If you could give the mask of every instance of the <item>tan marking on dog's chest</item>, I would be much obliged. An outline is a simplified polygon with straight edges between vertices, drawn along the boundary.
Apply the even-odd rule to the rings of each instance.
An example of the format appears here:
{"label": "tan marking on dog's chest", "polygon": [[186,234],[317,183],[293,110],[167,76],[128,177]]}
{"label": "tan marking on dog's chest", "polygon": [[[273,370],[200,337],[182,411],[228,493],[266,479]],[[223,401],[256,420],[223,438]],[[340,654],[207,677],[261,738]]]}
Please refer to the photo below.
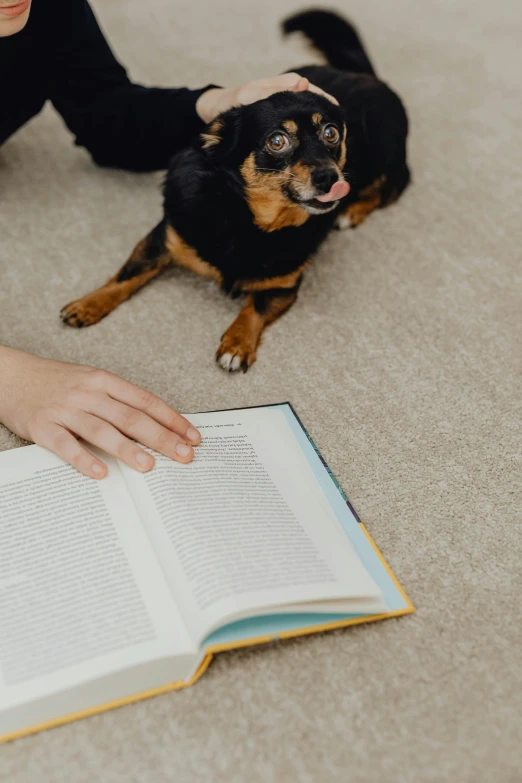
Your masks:
{"label": "tan marking on dog's chest", "polygon": [[247,292],[257,292],[268,291],[274,289],[286,288],[291,289],[296,286],[302,274],[309,262],[309,260],[295,270],[287,275],[278,276],[256,281],[238,281],[237,285],[240,290]]}
{"label": "tan marking on dog's chest", "polygon": [[282,192],[282,187],[283,178],[257,171],[254,156],[252,152],[241,165],[241,173],[245,182],[246,201],[254,217],[255,224],[263,231],[270,232],[291,226],[298,227],[304,224],[309,219],[309,213],[297,204],[293,204]]}
{"label": "tan marking on dog's chest", "polygon": [[171,256],[174,263],[191,271],[200,276],[209,278],[220,284],[222,281],[222,276],[218,269],[213,266],[199,257],[195,249],[188,245],[171,226],[167,226],[166,231],[165,244]]}

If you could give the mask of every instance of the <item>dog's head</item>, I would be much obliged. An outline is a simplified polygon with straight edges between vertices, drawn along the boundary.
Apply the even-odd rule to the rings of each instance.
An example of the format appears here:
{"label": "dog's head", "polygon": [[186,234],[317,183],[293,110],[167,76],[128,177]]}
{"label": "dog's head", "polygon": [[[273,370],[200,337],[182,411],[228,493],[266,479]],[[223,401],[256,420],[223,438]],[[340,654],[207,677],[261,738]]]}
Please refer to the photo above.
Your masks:
{"label": "dog's head", "polygon": [[231,109],[212,121],[200,138],[201,149],[208,161],[224,169],[240,183],[255,220],[260,227],[270,231],[290,225],[302,225],[310,215],[330,212],[348,192],[350,186],[345,182],[343,171],[346,161],[346,127],[342,110],[327,99],[312,92],[280,92],[256,103]]}

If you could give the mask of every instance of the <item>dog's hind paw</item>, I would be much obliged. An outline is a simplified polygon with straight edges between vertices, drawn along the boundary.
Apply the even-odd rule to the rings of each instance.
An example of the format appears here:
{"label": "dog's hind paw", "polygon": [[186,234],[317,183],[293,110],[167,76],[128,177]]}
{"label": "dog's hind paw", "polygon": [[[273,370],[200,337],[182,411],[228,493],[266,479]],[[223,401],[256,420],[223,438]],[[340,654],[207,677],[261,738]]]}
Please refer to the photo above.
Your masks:
{"label": "dog's hind paw", "polygon": [[349,228],[353,228],[354,226],[349,215],[345,213],[339,216],[336,221],[335,226],[336,230],[345,230]]}

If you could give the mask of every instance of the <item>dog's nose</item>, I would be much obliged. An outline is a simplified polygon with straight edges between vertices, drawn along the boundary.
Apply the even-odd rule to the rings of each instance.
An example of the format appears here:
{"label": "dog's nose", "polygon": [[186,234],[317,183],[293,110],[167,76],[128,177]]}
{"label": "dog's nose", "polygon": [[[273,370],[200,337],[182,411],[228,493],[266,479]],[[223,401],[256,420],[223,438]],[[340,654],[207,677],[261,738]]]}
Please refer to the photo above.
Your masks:
{"label": "dog's nose", "polygon": [[339,178],[338,172],[331,166],[324,166],[322,167],[318,167],[313,170],[311,176],[311,180],[312,186],[316,188],[322,194],[328,193],[334,184]]}

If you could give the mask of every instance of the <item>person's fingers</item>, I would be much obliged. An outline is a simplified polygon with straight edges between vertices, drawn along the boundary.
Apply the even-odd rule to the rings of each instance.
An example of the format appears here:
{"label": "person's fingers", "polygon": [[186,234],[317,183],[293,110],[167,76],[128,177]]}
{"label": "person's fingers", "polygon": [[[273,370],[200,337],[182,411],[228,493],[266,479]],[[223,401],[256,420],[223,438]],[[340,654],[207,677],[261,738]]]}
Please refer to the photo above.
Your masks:
{"label": "person's fingers", "polygon": [[70,412],[63,412],[63,423],[72,431],[86,441],[117,458],[131,467],[141,472],[150,470],[154,465],[154,458],[137,444],[126,437],[110,424],[97,416],[81,411]]}
{"label": "person's fingers", "polygon": [[157,396],[134,385],[113,374],[102,371],[102,377],[98,384],[99,389],[106,392],[110,397],[145,413],[168,429],[176,433],[193,445],[197,445],[202,437],[195,427],[184,417],[178,413]]}
{"label": "person's fingers", "polygon": [[313,92],[317,94],[321,95],[336,105],[340,105],[338,101],[335,97],[313,84],[309,84],[308,89]]}
{"label": "person's fingers", "polygon": [[309,80],[305,77],[300,77],[293,87],[293,91],[298,92],[306,91],[310,89],[310,84]]}
{"label": "person's fingers", "polygon": [[81,473],[90,478],[100,479],[105,477],[107,473],[107,466],[88,451],[78,441],[68,430],[56,423],[50,422],[41,429],[36,441],[39,445],[55,453],[65,461],[76,468]]}
{"label": "person's fingers", "polygon": [[[151,470],[155,461],[153,456],[132,440],[121,433],[118,429],[108,422],[96,416],[82,411],[70,415],[66,412],[64,416],[64,424],[72,431],[83,439],[115,457],[134,469],[143,472]],[[169,453],[169,457],[179,462],[188,463],[194,454],[192,448],[181,441],[173,453]],[[158,445],[163,445],[161,439]]]}
{"label": "person's fingers", "polygon": [[336,105],[339,105],[338,100],[333,96],[314,84],[310,83],[307,77],[303,77],[296,73],[292,72],[293,73],[285,74],[272,80],[264,80],[259,82],[260,98],[265,98],[274,93],[283,90],[288,90],[296,92],[311,91],[324,97]]}
{"label": "person's fingers", "polygon": [[186,439],[161,424],[149,415],[135,408],[129,406],[106,395],[92,395],[92,399],[86,402],[83,407],[86,412],[93,414],[117,428],[121,432],[139,443],[161,453],[170,458],[180,461],[188,461],[193,455],[192,447],[186,443]]}
{"label": "person's fingers", "polygon": [[317,86],[310,83],[307,77],[302,77],[299,73],[291,72],[271,78],[256,80],[248,83],[236,89],[235,96],[231,103],[235,105],[244,105],[253,103],[265,99],[275,93],[283,91],[288,91],[301,92],[309,90],[324,97],[335,105],[339,105],[337,99]]}

